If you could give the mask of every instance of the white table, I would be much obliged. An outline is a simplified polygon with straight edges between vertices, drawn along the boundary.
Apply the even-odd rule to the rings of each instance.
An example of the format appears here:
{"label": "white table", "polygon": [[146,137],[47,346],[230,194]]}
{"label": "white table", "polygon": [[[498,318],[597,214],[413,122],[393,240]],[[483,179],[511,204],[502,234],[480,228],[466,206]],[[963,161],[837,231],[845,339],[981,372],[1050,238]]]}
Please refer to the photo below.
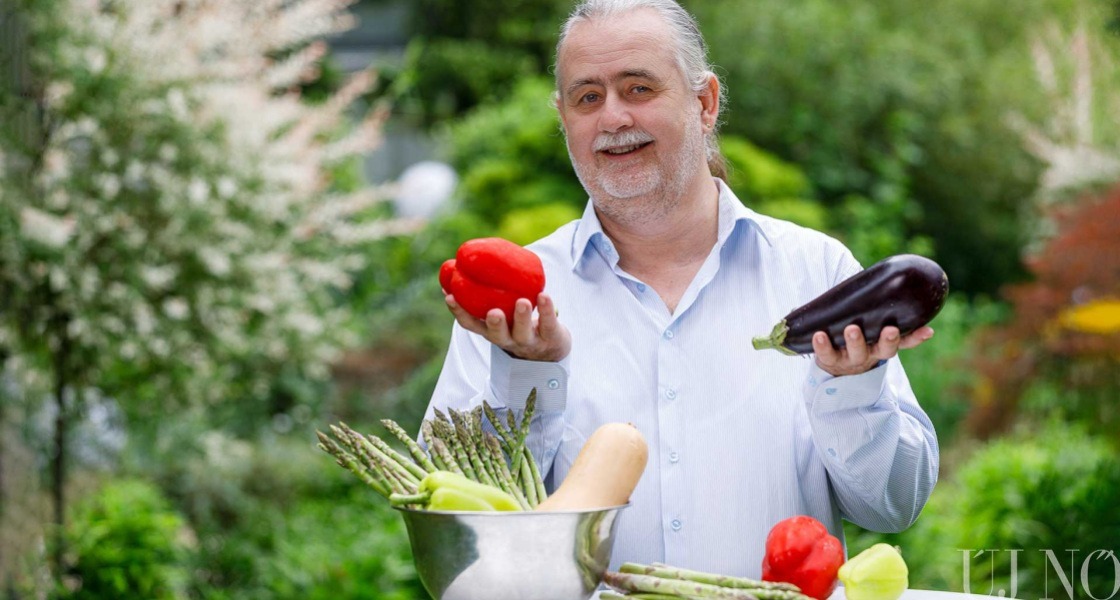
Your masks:
{"label": "white table", "polygon": [[[954,592],[914,589],[909,589],[902,594],[899,600],[993,600],[993,597],[979,594],[970,594]],[[838,586],[834,593],[830,596],[828,600],[846,600],[843,586]]]}
{"label": "white table", "polygon": [[[909,589],[902,594],[899,600],[993,600],[992,596],[954,592],[928,590],[914,589]],[[838,586],[835,592],[830,596],[828,600],[847,600],[844,591],[843,586]],[[597,592],[591,600],[599,600],[599,596]]]}

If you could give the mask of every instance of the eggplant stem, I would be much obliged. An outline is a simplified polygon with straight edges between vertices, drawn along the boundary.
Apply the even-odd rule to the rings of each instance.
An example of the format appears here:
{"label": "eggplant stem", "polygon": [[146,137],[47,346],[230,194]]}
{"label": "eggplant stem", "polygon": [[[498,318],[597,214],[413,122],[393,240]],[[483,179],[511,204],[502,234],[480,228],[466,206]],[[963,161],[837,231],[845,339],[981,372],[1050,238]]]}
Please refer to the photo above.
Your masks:
{"label": "eggplant stem", "polygon": [[756,350],[773,349],[790,356],[796,356],[798,353],[791,350],[783,345],[789,330],[785,320],[783,320],[776,324],[768,336],[760,336],[752,339],[752,345]]}

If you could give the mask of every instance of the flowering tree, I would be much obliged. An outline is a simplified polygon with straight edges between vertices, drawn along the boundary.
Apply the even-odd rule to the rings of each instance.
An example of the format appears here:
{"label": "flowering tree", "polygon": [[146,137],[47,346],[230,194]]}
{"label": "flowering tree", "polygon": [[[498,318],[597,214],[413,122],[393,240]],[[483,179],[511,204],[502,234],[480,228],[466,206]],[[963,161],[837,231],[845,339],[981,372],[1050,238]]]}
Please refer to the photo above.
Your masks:
{"label": "flowering tree", "polygon": [[412,229],[417,223],[373,217],[370,208],[386,195],[380,188],[339,191],[331,171],[377,144],[383,112],[369,110],[359,125],[347,128],[347,112],[375,81],[371,72],[355,74],[327,101],[311,105],[301,100],[298,85],[314,78],[327,47],[317,39],[350,26],[349,0],[4,0],[5,27],[20,34],[3,36],[9,70],[0,90],[0,356],[8,356],[4,368],[27,390],[47,390],[57,403],[52,482],[56,521],[63,521],[67,424],[83,389],[96,388],[140,409],[153,402],[218,402],[236,386],[249,391],[266,389],[272,366],[292,364],[318,374],[350,339],[346,310],[332,296],[368,258],[359,250],[363,241]]}
{"label": "flowering tree", "polygon": [[1116,41],[1094,37],[1083,25],[1066,35],[1052,23],[1031,46],[1038,80],[1053,103],[1048,122],[1035,125],[1015,114],[1009,120],[1022,136],[1026,148],[1046,167],[1026,217],[1031,240],[1024,261],[1033,281],[1009,287],[1004,293],[1014,310],[1014,317],[979,338],[986,357],[978,363],[983,376],[966,426],[982,437],[1006,430],[1020,411],[1023,399],[1033,392],[1038,397],[1026,404],[1084,422],[1109,433],[1117,430],[1116,395],[1120,387],[1120,226],[1120,135],[1115,104],[1108,103],[1120,83],[1115,77]]}

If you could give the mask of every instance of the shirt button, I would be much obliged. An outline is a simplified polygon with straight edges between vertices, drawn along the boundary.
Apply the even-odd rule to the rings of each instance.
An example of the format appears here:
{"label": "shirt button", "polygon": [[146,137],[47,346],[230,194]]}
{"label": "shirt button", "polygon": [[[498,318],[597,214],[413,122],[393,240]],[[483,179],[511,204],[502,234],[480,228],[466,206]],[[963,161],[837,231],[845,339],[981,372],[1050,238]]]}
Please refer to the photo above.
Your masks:
{"label": "shirt button", "polygon": [[677,393],[674,389],[670,389],[666,391],[666,396],[669,400],[673,400],[677,397]]}
{"label": "shirt button", "polygon": [[670,462],[675,463],[679,462],[679,454],[674,451],[669,454],[669,458]]}
{"label": "shirt button", "polygon": [[666,330],[664,333],[664,337],[667,339],[672,339],[674,338],[674,334],[672,330]]}
{"label": "shirt button", "polygon": [[640,283],[636,286],[639,292],[645,292],[646,290],[646,285]]}
{"label": "shirt button", "polygon": [[826,394],[829,395],[835,395],[837,392],[837,388],[830,387],[825,390]]}
{"label": "shirt button", "polygon": [[557,379],[550,379],[547,383],[548,388],[553,390],[558,389],[559,385],[559,383]]}
{"label": "shirt button", "polygon": [[671,523],[671,528],[675,531],[679,531],[682,527],[682,522],[678,519],[674,519]]}

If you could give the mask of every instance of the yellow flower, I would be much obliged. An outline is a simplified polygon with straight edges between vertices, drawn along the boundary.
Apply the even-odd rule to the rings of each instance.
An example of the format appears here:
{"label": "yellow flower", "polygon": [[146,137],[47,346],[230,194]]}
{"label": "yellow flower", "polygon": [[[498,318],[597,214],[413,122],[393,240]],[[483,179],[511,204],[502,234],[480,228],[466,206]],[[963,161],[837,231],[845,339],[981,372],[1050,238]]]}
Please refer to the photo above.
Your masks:
{"label": "yellow flower", "polygon": [[1086,333],[1101,334],[1108,334],[1120,332],[1120,299],[1103,299],[1067,308],[1059,315],[1059,322],[1068,329]]}

